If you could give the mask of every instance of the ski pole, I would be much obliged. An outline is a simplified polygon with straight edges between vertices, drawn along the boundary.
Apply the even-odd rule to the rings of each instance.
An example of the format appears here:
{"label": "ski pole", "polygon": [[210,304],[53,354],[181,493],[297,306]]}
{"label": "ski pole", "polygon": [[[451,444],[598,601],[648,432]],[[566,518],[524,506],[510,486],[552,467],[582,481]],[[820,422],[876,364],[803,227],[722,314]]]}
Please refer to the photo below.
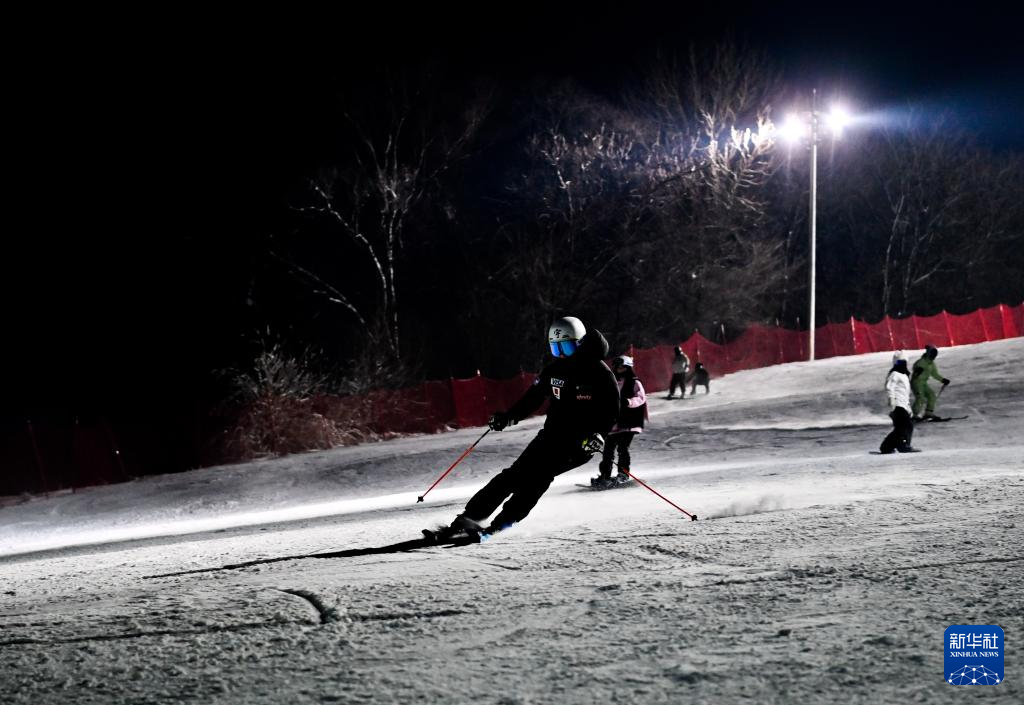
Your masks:
{"label": "ski pole", "polygon": [[466,449],[452,465],[417,499],[417,503],[423,502],[426,495],[435,487],[450,473],[452,469],[462,461],[491,430],[492,429],[488,428],[470,447]]}
{"label": "ski pole", "polygon": [[691,521],[696,521],[698,518],[696,514],[692,514],[683,509],[665,497],[627,470],[619,467],[619,471],[625,473],[627,476],[636,481],[641,485],[684,514],[690,517]]}

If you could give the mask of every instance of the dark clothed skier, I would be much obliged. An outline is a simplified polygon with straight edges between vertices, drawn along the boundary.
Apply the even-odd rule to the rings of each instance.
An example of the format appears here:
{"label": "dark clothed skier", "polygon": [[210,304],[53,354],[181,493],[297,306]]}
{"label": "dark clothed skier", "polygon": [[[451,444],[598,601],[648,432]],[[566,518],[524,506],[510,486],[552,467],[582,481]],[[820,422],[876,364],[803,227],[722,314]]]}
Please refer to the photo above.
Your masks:
{"label": "dark clothed skier", "polygon": [[701,362],[697,362],[693,371],[690,376],[689,380],[691,383],[691,396],[696,394],[697,385],[704,386],[706,393],[709,393],[710,376],[707,370]]}
{"label": "dark clothed skier", "polygon": [[[630,446],[634,437],[642,432],[647,416],[646,392],[641,381],[635,375],[633,359],[629,356],[620,356],[613,361],[612,367],[619,389],[619,411],[617,421],[609,433],[599,468],[599,476],[590,480],[593,486],[602,488],[628,482],[631,463]],[[616,476],[612,477],[612,468],[614,464],[618,469]],[[619,461],[614,461],[617,452]]]}
{"label": "dark clothed skier", "polygon": [[[445,533],[452,534],[462,531],[487,535],[506,528],[526,517],[558,475],[584,464],[603,449],[605,437],[616,420],[619,407],[619,395],[615,377],[603,360],[610,346],[598,330],[587,330],[578,318],[566,317],[555,321],[549,329],[549,345],[555,360],[545,367],[522,398],[506,411],[495,413],[489,424],[492,430],[499,431],[529,416],[547,400],[549,405],[544,426],[515,462],[492,479],[470,499],[465,508]],[[486,530],[480,526],[503,502],[504,506]]]}
{"label": "dark clothed skier", "polygon": [[901,350],[893,354],[893,365],[886,378],[885,386],[893,428],[880,445],[880,453],[890,454],[895,451],[904,452],[916,452],[911,443],[914,427],[911,418],[910,395],[910,372],[908,368],[906,355]]}

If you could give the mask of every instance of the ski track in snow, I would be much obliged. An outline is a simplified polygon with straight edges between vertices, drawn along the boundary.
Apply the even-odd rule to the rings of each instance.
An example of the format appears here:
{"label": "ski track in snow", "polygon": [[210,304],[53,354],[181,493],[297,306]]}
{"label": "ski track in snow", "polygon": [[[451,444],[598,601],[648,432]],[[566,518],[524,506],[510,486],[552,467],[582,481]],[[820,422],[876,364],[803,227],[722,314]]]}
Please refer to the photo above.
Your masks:
{"label": "ski track in snow", "polygon": [[[418,538],[420,529],[450,520],[472,492],[519,453],[542,422],[538,418],[486,439],[421,505],[414,500],[481,432],[474,429],[154,478],[0,507],[0,702],[12,705],[62,703],[596,703],[838,703],[947,702],[969,696],[943,682],[943,632],[950,624],[998,624],[1012,645],[1024,634],[1024,544],[1019,515],[1024,502],[1023,378],[1024,338],[940,351],[940,370],[954,381],[939,400],[941,413],[971,415],[967,420],[917,427],[917,455],[870,456],[888,429],[882,389],[889,353],[772,367],[713,380],[711,394],[676,402],[652,398],[650,429],[634,441],[634,473],[701,520],[694,523],[638,485],[602,493],[574,487],[596,473],[596,463],[560,478],[525,522],[484,544],[319,560],[309,554],[382,546]],[[1004,682],[970,695],[997,703],[1024,703],[1024,670],[1010,651]],[[243,567],[186,573],[265,560]]]}

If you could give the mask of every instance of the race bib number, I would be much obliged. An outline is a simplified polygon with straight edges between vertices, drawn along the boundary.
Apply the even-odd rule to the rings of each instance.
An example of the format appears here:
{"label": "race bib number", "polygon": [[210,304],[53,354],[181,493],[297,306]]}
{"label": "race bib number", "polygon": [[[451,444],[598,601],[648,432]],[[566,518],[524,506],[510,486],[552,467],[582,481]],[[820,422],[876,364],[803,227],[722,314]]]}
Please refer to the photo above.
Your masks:
{"label": "race bib number", "polygon": [[564,380],[552,377],[550,379],[552,390],[552,394],[556,399],[560,399],[561,391],[565,384]]}

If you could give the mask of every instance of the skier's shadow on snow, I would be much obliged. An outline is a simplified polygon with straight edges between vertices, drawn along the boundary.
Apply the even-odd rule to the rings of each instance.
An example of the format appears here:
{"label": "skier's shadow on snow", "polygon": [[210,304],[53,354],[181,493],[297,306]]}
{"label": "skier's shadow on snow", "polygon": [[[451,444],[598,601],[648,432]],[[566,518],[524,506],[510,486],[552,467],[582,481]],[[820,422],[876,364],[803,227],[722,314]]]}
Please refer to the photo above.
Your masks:
{"label": "skier's shadow on snow", "polygon": [[462,536],[440,543],[432,539],[422,538],[383,546],[310,554],[305,554],[267,558],[209,568],[198,569],[154,575],[144,576],[145,579],[163,578],[203,573],[242,569],[254,566],[292,560],[340,558],[407,552],[423,548],[439,547],[450,548],[480,542],[474,537],[468,537]]}

